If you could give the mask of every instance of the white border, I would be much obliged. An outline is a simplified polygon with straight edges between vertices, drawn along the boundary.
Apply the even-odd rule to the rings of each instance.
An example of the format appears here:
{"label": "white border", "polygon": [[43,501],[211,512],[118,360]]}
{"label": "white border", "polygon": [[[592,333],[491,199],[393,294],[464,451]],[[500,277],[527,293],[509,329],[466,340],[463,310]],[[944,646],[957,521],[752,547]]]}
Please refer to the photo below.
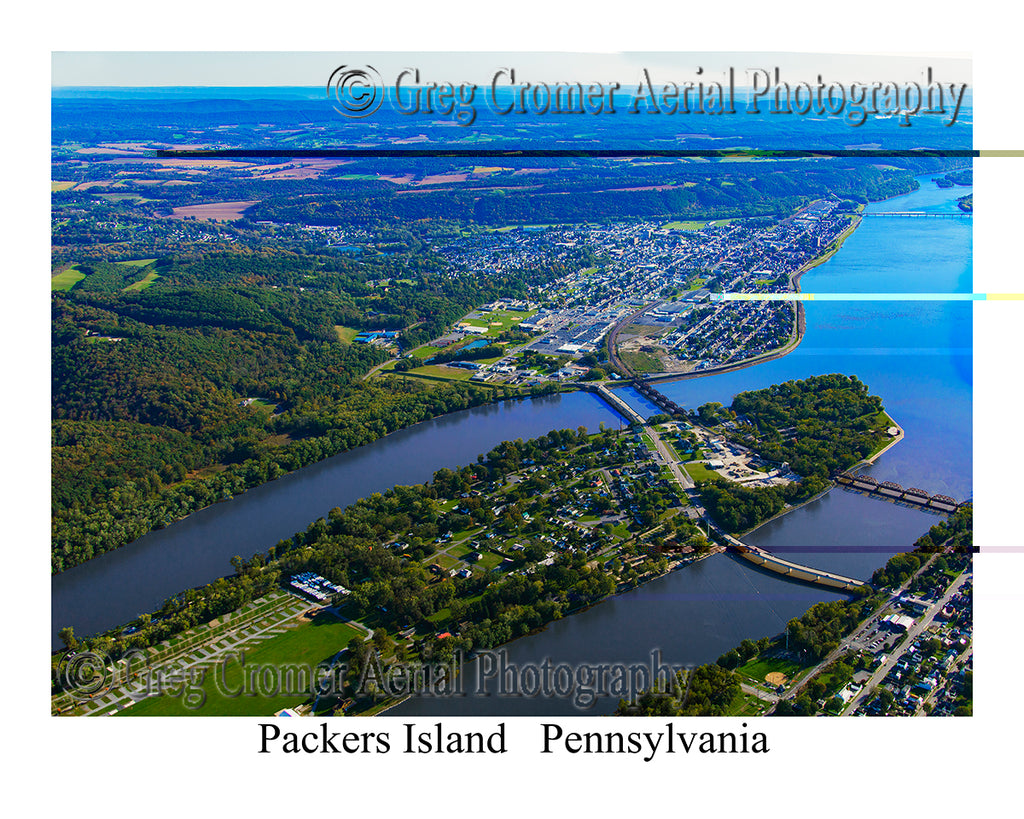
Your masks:
{"label": "white border", "polygon": [[[8,473],[18,479],[7,514],[17,518],[7,546],[16,561],[9,578],[8,634],[14,630],[17,665],[8,663],[6,706],[13,715],[6,739],[18,758],[10,780],[15,788],[54,807],[138,810],[160,816],[210,808],[385,812],[409,810],[428,816],[480,810],[507,816],[524,808],[546,813],[558,806],[602,816],[647,809],[798,816],[888,814],[907,809],[923,814],[938,807],[946,817],[989,803],[1015,785],[1018,682],[1022,671],[1013,627],[1019,619],[1019,554],[981,555],[977,561],[978,715],[969,720],[765,720],[774,751],[766,758],[661,758],[646,764],[632,758],[538,756],[535,720],[508,720],[511,753],[500,759],[425,757],[350,758],[258,756],[255,720],[52,720],[42,695],[48,582],[23,585],[16,578],[46,577],[47,471],[47,324],[44,271],[48,250],[48,102],[49,50],[133,48],[358,50],[704,50],[974,53],[977,147],[1020,147],[1018,102],[1010,56],[1019,52],[1018,27],[1002,13],[974,4],[970,16],[916,4],[904,9],[882,1],[840,6],[830,15],[820,2],[783,7],[741,2],[696,9],[691,4],[557,7],[549,3],[421,5],[411,9],[320,4],[319,8],[214,6],[189,0],[159,7],[132,3],[38,6],[26,35],[11,21],[20,46],[5,66],[11,93],[4,135],[13,172],[4,205],[16,300],[9,301],[7,431],[16,442]],[[979,488],[978,541],[983,545],[1019,545],[1012,480],[1022,459],[1015,409],[1023,319],[1019,302],[976,305],[975,482]],[[975,246],[975,291],[1012,292],[1019,287],[1016,250],[1022,159],[977,161],[978,210]],[[563,721],[598,731],[594,720]],[[380,730],[360,720],[357,730]]]}

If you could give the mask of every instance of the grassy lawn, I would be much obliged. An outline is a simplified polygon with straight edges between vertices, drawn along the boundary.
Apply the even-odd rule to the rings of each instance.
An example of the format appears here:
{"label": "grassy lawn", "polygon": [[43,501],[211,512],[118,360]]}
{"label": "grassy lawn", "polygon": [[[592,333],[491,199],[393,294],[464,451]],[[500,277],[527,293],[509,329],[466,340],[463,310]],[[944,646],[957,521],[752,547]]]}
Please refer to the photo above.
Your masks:
{"label": "grassy lawn", "polygon": [[144,278],[129,285],[122,289],[126,292],[133,291],[139,291],[143,290],[152,284],[160,276],[154,271],[150,271]]}
{"label": "grassy lawn", "polygon": [[137,260],[126,260],[115,262],[118,264],[127,266],[144,267],[149,265],[157,261],[156,259],[139,259]]}
{"label": "grassy lawn", "polygon": [[660,372],[664,370],[664,366],[659,359],[655,356],[645,352],[624,352],[620,351],[619,354],[621,359],[631,368],[636,372],[640,373],[647,372]]}
{"label": "grassy lawn", "polygon": [[683,465],[683,468],[694,481],[721,479],[721,476],[714,470],[708,468],[702,464],[698,463],[688,463]]}
{"label": "grassy lawn", "polygon": [[679,451],[677,443],[667,438],[662,437],[662,440],[675,460],[680,461],[686,460]]}
{"label": "grassy lawn", "polygon": [[630,533],[627,523],[620,523],[613,526],[611,530],[613,534],[623,539],[627,539],[630,537]]}
{"label": "grassy lawn", "polygon": [[730,716],[752,716],[762,714],[767,708],[769,704],[761,700],[755,696],[741,691],[730,704],[725,713]]}
{"label": "grassy lawn", "polygon": [[473,547],[468,540],[450,549],[448,553],[458,558],[462,559],[473,552],[481,550],[477,547]]}
{"label": "grassy lawn", "polygon": [[[280,685],[281,693],[275,693],[274,675],[266,673],[267,686],[263,687],[258,677],[251,679],[253,669],[272,667],[279,670],[276,674],[285,675],[288,665],[311,669],[321,661],[329,660],[355,636],[360,636],[361,632],[329,615],[321,615],[314,620],[257,644],[244,654],[244,668],[238,656],[231,656],[224,665],[207,670],[201,687],[206,696],[205,702],[195,710],[185,707],[181,697],[167,696],[149,698],[117,714],[131,716],[264,716],[286,707],[293,707],[307,700],[298,683],[282,681]],[[245,693],[239,696],[229,696],[244,687]],[[252,690],[256,691],[256,696],[248,695]],[[245,669],[251,678],[246,679]]]}
{"label": "grassy lawn", "polygon": [[663,228],[688,231],[693,231],[702,229],[707,222],[701,221],[673,221],[662,225]]}
{"label": "grassy lawn", "polygon": [[359,332],[357,328],[352,328],[341,325],[335,325],[334,329],[340,342],[351,343],[355,337]]}
{"label": "grassy lawn", "polygon": [[439,353],[444,348],[428,345],[423,345],[413,350],[413,355],[421,359],[425,360]]}
{"label": "grassy lawn", "polygon": [[430,563],[437,563],[444,569],[447,571],[459,565],[461,561],[445,553],[436,553],[427,561]]}
{"label": "grassy lawn", "polygon": [[76,268],[78,267],[71,267],[51,278],[51,291],[69,291],[80,281],[87,276]]}
{"label": "grassy lawn", "polygon": [[805,666],[793,660],[781,658],[773,658],[767,659],[755,658],[755,659],[737,668],[736,672],[760,683],[765,683],[765,676],[772,672],[780,672],[791,678]]}
{"label": "grassy lawn", "polygon": [[481,559],[472,565],[483,569],[486,571],[491,571],[501,563],[504,558],[496,553],[489,551],[484,551],[482,554]]}
{"label": "grassy lawn", "polygon": [[538,311],[517,311],[498,310],[481,314],[480,318],[468,319],[463,319],[464,323],[479,327],[487,327],[486,337],[493,337],[497,336],[521,322],[533,316]]}

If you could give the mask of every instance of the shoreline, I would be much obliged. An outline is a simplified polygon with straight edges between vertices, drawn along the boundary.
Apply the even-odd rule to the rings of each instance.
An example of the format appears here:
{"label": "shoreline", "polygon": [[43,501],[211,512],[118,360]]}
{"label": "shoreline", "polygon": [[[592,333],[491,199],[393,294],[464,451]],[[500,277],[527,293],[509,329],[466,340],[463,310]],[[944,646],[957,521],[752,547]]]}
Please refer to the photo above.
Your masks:
{"label": "shoreline", "polygon": [[[150,528],[144,533],[121,545],[99,552],[89,559],[66,567],[57,572],[50,571],[51,580],[77,568],[92,563],[105,555],[119,551],[134,544],[157,531],[169,528],[197,514],[221,504],[235,500],[251,491],[297,474],[303,470],[326,462],[331,459],[348,453],[352,453],[383,440],[395,434],[453,414],[490,406],[506,401],[511,402],[546,397],[579,391],[579,388],[563,389],[563,385],[559,384],[554,392],[542,395],[519,394],[506,397],[497,397],[469,407],[458,409],[424,418],[406,426],[399,427],[356,447],[347,448],[283,473],[277,477],[253,485],[190,511],[168,522],[163,522]],[[193,478],[188,480],[196,481],[201,479]],[[492,392],[498,392],[492,387]]]}
{"label": "shoreline", "polygon": [[[696,372],[682,373],[655,373],[647,377],[635,376],[646,382],[655,383],[665,383],[724,374],[741,370],[784,357],[794,351],[801,343],[806,333],[806,314],[802,300],[795,300],[796,312],[795,326],[789,341],[783,347],[756,357]],[[806,273],[825,263],[840,250],[845,241],[853,234],[863,221],[862,213],[854,214],[854,222],[829,245],[825,252],[807,262],[789,278],[794,293],[801,293],[800,280]],[[633,314],[630,318],[657,304],[656,302]],[[616,327],[612,332],[617,335],[617,331],[621,327]]]}
{"label": "shoreline", "polygon": [[[733,372],[783,357],[797,348],[801,342],[806,331],[806,320],[802,301],[796,301],[796,325],[790,340],[784,347],[754,358],[695,373],[664,374],[644,380],[659,382],[690,379]],[[168,522],[161,522],[132,540],[110,549],[106,549],[88,560],[77,563],[50,574],[51,579],[81,566],[86,565],[105,554],[118,551],[157,531],[167,528],[190,517],[196,513],[234,499],[253,489],[269,484],[278,477],[246,488],[240,493],[235,493],[189,512]],[[861,223],[862,217],[858,214],[854,223],[835,239],[827,252],[809,261],[790,278],[796,292],[800,292],[799,280],[806,272],[823,263],[841,248],[842,244]],[[608,347],[610,361],[614,366],[619,357],[615,354],[614,343],[619,331],[630,320],[660,301],[641,308],[625,318],[610,331]],[[542,396],[522,395],[497,398],[497,386],[491,386],[492,398],[476,406],[487,406],[507,400],[511,401]],[[401,427],[362,445],[366,446],[383,439],[394,433],[453,413],[442,413],[416,422],[406,427]],[[360,449],[356,447],[339,451],[322,459],[286,472],[280,478],[295,474],[305,468],[325,461],[332,457]],[[559,384],[556,393],[583,391],[580,387]],[[594,382],[603,384],[610,389],[628,384],[613,382]],[[369,371],[364,379],[369,378]]]}
{"label": "shoreline", "polygon": [[[649,583],[682,570],[718,554],[728,554],[728,550],[724,547],[713,547],[709,551],[684,562],[678,561],[663,572],[648,577],[636,585],[626,589],[618,589],[588,604],[569,611],[558,620],[550,620],[539,627],[525,634],[494,646],[491,650],[512,644],[535,635],[546,630],[552,623],[564,620],[591,609],[613,598],[631,593],[640,589]],[[377,717],[382,716],[412,698],[413,694],[404,694],[398,701],[387,704],[378,711],[369,710],[373,713],[363,713],[358,716]],[[473,662],[476,658],[472,656],[466,656],[466,662]]]}
{"label": "shoreline", "polygon": [[[833,482],[828,488],[809,499],[782,511],[748,530],[735,536],[740,539],[755,532],[762,527],[823,497],[833,490],[839,485]],[[906,437],[903,429],[886,410],[886,415],[892,423],[899,431],[896,437],[880,450],[874,454],[857,462],[846,470],[852,474],[854,470],[873,464],[886,452]]]}

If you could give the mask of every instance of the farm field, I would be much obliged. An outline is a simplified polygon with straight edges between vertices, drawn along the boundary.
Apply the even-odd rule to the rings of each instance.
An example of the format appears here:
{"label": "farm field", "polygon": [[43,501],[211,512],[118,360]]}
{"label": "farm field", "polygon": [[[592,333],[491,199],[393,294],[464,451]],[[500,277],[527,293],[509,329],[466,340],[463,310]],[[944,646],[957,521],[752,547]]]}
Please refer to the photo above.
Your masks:
{"label": "farm field", "polygon": [[178,219],[184,219],[191,216],[197,220],[223,220],[232,221],[240,219],[246,209],[258,203],[255,199],[245,201],[219,202],[177,207],[173,209],[171,218]]}
{"label": "farm field", "polygon": [[55,276],[51,277],[51,291],[70,291],[75,285],[87,276],[76,268],[78,267],[72,267],[63,271]]}

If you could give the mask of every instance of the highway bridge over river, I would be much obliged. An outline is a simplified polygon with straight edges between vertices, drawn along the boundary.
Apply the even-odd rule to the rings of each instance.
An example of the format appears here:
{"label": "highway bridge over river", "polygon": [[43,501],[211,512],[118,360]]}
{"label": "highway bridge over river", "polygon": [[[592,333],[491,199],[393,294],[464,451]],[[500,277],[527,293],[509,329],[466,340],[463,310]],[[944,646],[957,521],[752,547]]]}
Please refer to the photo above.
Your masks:
{"label": "highway bridge over river", "polygon": [[[869,583],[789,561],[753,545],[747,544],[721,529],[698,503],[695,491],[683,486],[710,530],[714,530],[720,539],[743,558],[763,568],[796,580],[851,593],[870,588]],[[837,484],[879,498],[905,503],[945,514],[953,513],[964,504],[944,495],[932,494],[916,488],[905,488],[891,481],[880,482],[868,476],[853,475],[845,472],[834,477]],[[613,391],[603,385],[597,386],[580,384],[600,395],[605,401],[636,425],[644,425],[648,434],[654,439],[660,440],[657,430],[646,425],[646,420]],[[626,383],[665,413],[677,418],[683,417],[684,409],[656,389],[647,381],[638,378]]]}

